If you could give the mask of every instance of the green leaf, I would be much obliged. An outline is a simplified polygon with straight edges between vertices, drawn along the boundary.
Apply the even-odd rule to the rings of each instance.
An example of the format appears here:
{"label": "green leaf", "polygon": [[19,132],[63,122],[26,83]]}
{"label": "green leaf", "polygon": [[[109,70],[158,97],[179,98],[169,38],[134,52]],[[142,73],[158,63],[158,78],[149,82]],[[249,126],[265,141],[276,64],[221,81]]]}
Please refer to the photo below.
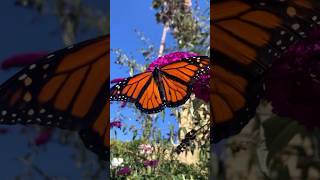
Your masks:
{"label": "green leaf", "polygon": [[278,180],[288,180],[292,179],[290,176],[288,167],[282,167],[284,168],[280,168],[278,172],[279,173],[277,179]]}
{"label": "green leaf", "polygon": [[162,116],[162,119],[164,122],[165,118],[165,111],[163,111],[161,112]]}
{"label": "green leaf", "polygon": [[301,132],[302,132],[302,128],[300,127],[296,121],[286,118],[277,117],[273,117],[263,122],[264,131],[266,139],[266,145],[269,152],[267,159],[267,164],[269,164],[271,159],[279,152],[288,145],[289,141],[297,134]]}

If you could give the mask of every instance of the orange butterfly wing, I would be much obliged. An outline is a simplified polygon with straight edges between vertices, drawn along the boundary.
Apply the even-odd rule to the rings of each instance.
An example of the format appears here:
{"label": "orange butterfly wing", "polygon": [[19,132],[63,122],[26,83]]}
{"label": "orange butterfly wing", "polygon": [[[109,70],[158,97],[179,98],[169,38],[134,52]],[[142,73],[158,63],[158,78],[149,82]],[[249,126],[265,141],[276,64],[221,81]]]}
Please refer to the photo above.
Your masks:
{"label": "orange butterfly wing", "polygon": [[159,87],[153,77],[153,73],[150,71],[146,71],[148,72],[141,73],[129,78],[123,80],[112,87],[110,91],[110,100],[115,101],[125,101],[130,102],[136,104],[137,108],[147,113],[152,113],[161,111],[164,107],[163,102],[163,98],[161,97]]}
{"label": "orange butterfly wing", "polygon": [[212,67],[211,86],[211,95],[210,99],[212,119],[211,138],[212,142],[217,142],[226,137],[236,134],[241,131],[242,127],[254,116],[256,107],[258,106],[262,91],[262,79],[263,75],[270,67],[275,60],[292,44],[300,39],[305,37],[310,29],[320,24],[319,13],[320,2],[309,0],[267,1],[253,1],[243,0],[239,1],[231,0],[225,1],[216,1],[211,4],[211,51],[213,59],[211,63]]}
{"label": "orange butterfly wing", "polygon": [[171,63],[161,68],[160,68],[162,76],[161,77],[161,83],[164,90],[164,96],[166,100],[166,107],[176,107],[185,103],[189,98],[192,91],[192,86],[196,80],[200,78],[199,75],[208,73],[210,60],[208,56],[195,56]]}
{"label": "orange butterfly wing", "polygon": [[109,129],[109,123],[108,119],[109,113],[106,100],[109,77],[109,36],[104,36],[96,39],[83,42],[48,55],[48,56],[40,60],[35,64],[30,65],[19,72],[3,84],[0,88],[0,124],[13,124],[17,123],[26,124],[37,124],[47,126],[57,127],[65,129],[80,130],[81,136],[85,142],[87,147],[99,154],[102,158],[107,159],[107,151],[109,148]]}

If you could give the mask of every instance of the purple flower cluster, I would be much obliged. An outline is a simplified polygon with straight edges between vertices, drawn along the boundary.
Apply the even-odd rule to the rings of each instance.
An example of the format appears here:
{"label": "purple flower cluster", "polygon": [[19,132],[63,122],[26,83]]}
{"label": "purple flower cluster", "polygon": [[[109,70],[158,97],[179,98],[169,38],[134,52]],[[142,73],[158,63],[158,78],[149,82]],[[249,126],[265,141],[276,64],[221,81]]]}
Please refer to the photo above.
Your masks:
{"label": "purple flower cluster", "polygon": [[122,127],[122,122],[120,121],[112,121],[114,122],[110,122],[110,127],[113,128],[115,127],[120,128]]}
{"label": "purple flower cluster", "polygon": [[159,57],[151,63],[147,69],[147,71],[153,71],[155,67],[161,67],[169,63],[177,61],[181,59],[190,57],[199,55],[195,53],[181,52],[175,52]]}
{"label": "purple flower cluster", "polygon": [[117,173],[117,175],[121,176],[122,174],[122,176],[125,175],[130,175],[131,171],[130,167],[124,167],[120,169]]}
{"label": "purple flower cluster", "polygon": [[125,79],[123,78],[116,78],[112,80],[111,81],[112,84],[117,83]]}
{"label": "purple flower cluster", "polygon": [[49,128],[43,131],[35,138],[34,143],[37,146],[39,146],[47,144],[51,139],[53,131],[52,128]]}
{"label": "purple flower cluster", "polygon": [[307,128],[312,129],[316,127],[320,127],[319,115],[320,109],[320,34],[320,29],[317,29],[310,33],[308,37],[290,47],[288,51],[279,59],[275,62],[265,78],[266,86],[266,98],[272,102],[273,111],[280,116],[289,117],[298,121],[306,126]]}
{"label": "purple flower cluster", "polygon": [[159,162],[158,160],[148,160],[144,161],[144,166],[146,167],[150,167],[154,168],[157,167],[157,166]]}
{"label": "purple flower cluster", "polygon": [[205,102],[209,102],[210,94],[210,75],[209,73],[207,74],[201,75],[199,80],[194,83],[193,87],[193,91],[195,95],[198,99],[201,99],[205,101]]}

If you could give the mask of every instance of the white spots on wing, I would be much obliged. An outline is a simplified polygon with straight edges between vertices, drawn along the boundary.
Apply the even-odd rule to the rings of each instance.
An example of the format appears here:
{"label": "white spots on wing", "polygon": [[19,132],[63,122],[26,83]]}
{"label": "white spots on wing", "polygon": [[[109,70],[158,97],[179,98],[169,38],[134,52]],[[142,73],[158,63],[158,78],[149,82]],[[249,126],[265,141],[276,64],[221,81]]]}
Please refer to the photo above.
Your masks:
{"label": "white spots on wing", "polygon": [[51,113],[50,114],[46,113],[48,111],[43,108],[41,109],[25,109],[21,110],[18,112],[13,112],[6,110],[1,110],[0,113],[0,117],[2,120],[0,123],[9,123],[7,124],[18,123],[30,124],[35,123],[41,125],[55,126],[59,127],[61,126],[61,122],[63,122],[64,117],[62,116],[57,116]]}
{"label": "white spots on wing", "polygon": [[286,11],[289,16],[291,17],[296,16],[297,13],[295,8],[291,6],[290,5],[287,9],[287,11]]}
{"label": "white spots on wing", "polygon": [[300,27],[301,26],[297,23],[296,23],[292,25],[291,24],[291,28],[294,30],[298,30]]}
{"label": "white spots on wing", "polygon": [[315,21],[319,18],[317,16],[313,16],[312,19],[314,21]]}
{"label": "white spots on wing", "polygon": [[264,2],[260,2],[260,4],[259,2],[260,6],[265,6],[267,4]]}
{"label": "white spots on wing", "polygon": [[34,110],[33,109],[29,109],[27,113],[29,116],[35,115],[34,114]]}
{"label": "white spots on wing", "polygon": [[1,113],[2,116],[4,116],[8,113],[7,112],[6,110],[2,110]]}
{"label": "white spots on wing", "polygon": [[282,44],[282,40],[278,40],[276,43],[278,46]]}
{"label": "white spots on wing", "polygon": [[295,39],[294,35],[293,37],[292,35],[289,40],[292,41]]}
{"label": "white spots on wing", "polygon": [[30,86],[32,83],[32,79],[28,77],[24,80],[24,85],[26,86]]}
{"label": "white spots on wing", "polygon": [[35,68],[36,68],[36,64],[33,64],[29,66],[29,70],[31,70]]}
{"label": "white spots on wing", "polygon": [[49,59],[55,56],[54,54],[51,54],[47,56],[47,59]]}
{"label": "white spots on wing", "polygon": [[46,110],[42,108],[42,110],[41,108],[39,112],[41,113],[39,114],[42,114],[46,112]]}
{"label": "white spots on wing", "polygon": [[18,77],[18,80],[21,80],[19,81],[23,80],[28,77],[26,74],[22,74],[22,75]]}
{"label": "white spots on wing", "polygon": [[32,100],[32,96],[30,92],[26,92],[23,98],[24,101],[26,102],[30,102]]}
{"label": "white spots on wing", "polygon": [[45,70],[51,65],[48,64],[46,64],[41,67]]}

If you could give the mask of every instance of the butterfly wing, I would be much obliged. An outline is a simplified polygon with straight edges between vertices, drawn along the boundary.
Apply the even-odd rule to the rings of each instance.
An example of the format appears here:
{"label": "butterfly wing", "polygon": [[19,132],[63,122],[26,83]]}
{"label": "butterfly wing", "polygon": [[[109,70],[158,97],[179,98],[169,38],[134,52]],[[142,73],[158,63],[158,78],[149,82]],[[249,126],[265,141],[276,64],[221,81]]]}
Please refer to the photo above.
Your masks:
{"label": "butterfly wing", "polygon": [[211,139],[213,142],[217,142],[224,138],[239,133],[242,128],[254,115],[255,110],[259,102],[262,86],[262,76],[270,67],[273,62],[292,44],[300,39],[305,37],[310,29],[320,24],[319,13],[319,2],[308,0],[268,1],[255,1],[243,0],[239,1],[231,0],[226,1],[215,1],[211,6],[211,52],[214,59],[211,63],[212,67],[211,94],[210,100],[212,116]]}
{"label": "butterfly wing", "polygon": [[171,63],[160,68],[161,76],[160,80],[162,92],[165,99],[165,103],[167,107],[176,107],[181,105],[185,103],[189,98],[192,91],[192,86],[197,79],[199,79],[202,74],[208,73],[209,67],[209,57],[205,56],[195,56],[193,57],[187,58]]}
{"label": "butterfly wing", "polygon": [[[65,129],[80,130],[85,129],[92,134],[96,134],[96,138],[86,145],[94,149],[96,144],[104,144],[103,149],[108,149],[107,141],[108,137],[105,133],[101,133],[101,131],[106,132],[108,125],[108,112],[106,109],[106,88],[109,84],[109,36],[104,36],[93,40],[89,40],[53,53],[40,60],[35,64],[30,65],[19,72],[3,84],[0,88],[0,124],[13,124],[17,123],[26,124],[36,124],[57,127]],[[105,153],[100,156],[105,157]]]}
{"label": "butterfly wing", "polygon": [[129,78],[123,80],[119,82],[111,88],[110,93],[111,93],[110,100],[115,101],[124,101],[128,102],[135,103],[136,107],[145,113],[155,113],[160,111],[164,109],[163,99],[160,92],[158,84],[153,77],[153,72],[147,71],[148,72],[141,73]]}
{"label": "butterfly wing", "polygon": [[221,2],[213,3],[211,7],[211,19],[212,28],[211,45],[215,55],[222,54],[231,59],[232,63],[236,63],[247,69],[255,75],[263,73],[271,64],[277,58],[293,43],[306,36],[307,32],[313,27],[319,24],[319,12],[317,8],[320,4],[310,0],[269,1],[252,1],[244,0],[240,1],[228,0]]}
{"label": "butterfly wing", "polygon": [[115,101],[125,101],[135,103],[136,107],[143,112],[148,114],[160,112],[166,107],[176,107],[184,103],[190,96],[192,83],[197,79],[200,74],[204,73],[208,70],[209,58],[202,56],[198,56],[196,57],[183,59],[166,65],[157,70],[157,73],[150,71],[138,74],[119,82],[111,88],[111,95],[110,100]]}

